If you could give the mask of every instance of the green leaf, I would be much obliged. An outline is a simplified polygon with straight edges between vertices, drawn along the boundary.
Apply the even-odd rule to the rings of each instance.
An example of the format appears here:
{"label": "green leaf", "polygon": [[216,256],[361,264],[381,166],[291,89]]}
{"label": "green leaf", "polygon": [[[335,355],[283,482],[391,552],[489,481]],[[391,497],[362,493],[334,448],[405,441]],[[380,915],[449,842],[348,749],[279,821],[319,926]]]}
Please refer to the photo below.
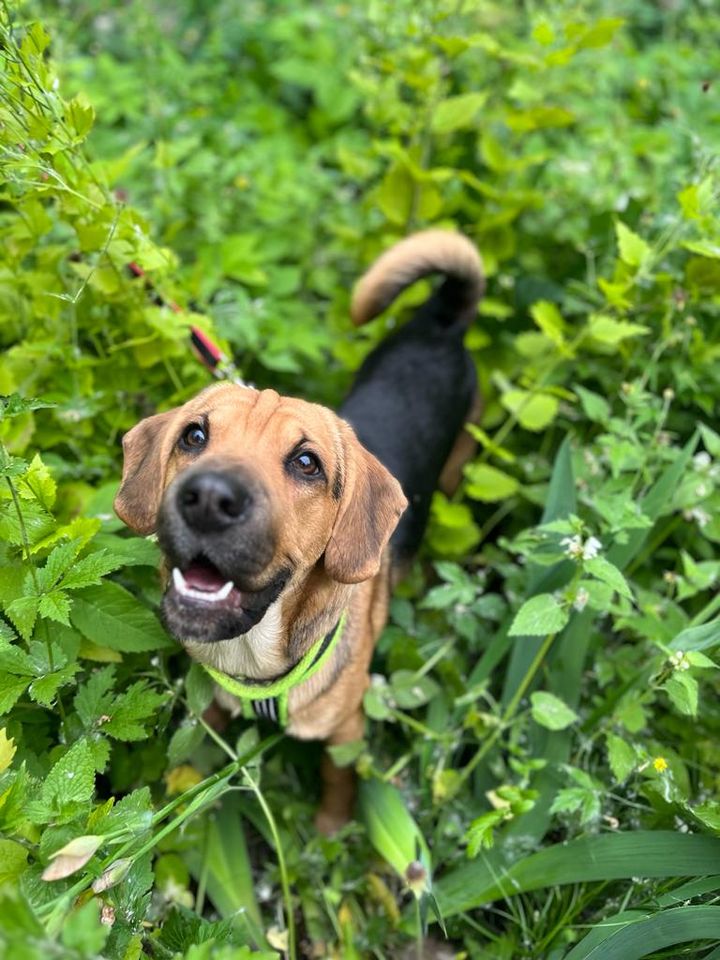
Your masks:
{"label": "green leaf", "polygon": [[689,673],[677,671],[663,684],[663,688],[667,693],[676,709],[682,714],[695,717],[697,713],[698,703],[698,683]]}
{"label": "green leaf", "polygon": [[466,481],[466,492],[471,498],[485,502],[495,502],[506,499],[516,493],[519,489],[519,483],[515,478],[489,465],[481,463],[471,463],[466,466],[464,470]]}
{"label": "green leaf", "polygon": [[[620,918],[608,917],[603,923],[601,929],[588,935],[566,955],[565,960],[636,960],[663,952],[664,956],[670,956],[666,949],[681,944],[720,938],[720,906],[685,904],[679,907],[660,911],[649,917],[645,911],[619,917],[627,917],[623,922]],[[672,950],[672,956],[685,955],[686,950]],[[706,954],[707,960],[715,960],[715,956]]]}
{"label": "green leaf", "polygon": [[185,680],[188,705],[193,714],[200,716],[212,701],[214,693],[214,683],[204,668],[199,663],[192,663]]}
{"label": "green leaf", "polygon": [[71,621],[80,632],[99,646],[123,652],[137,652],[161,649],[174,645],[154,615],[125,589],[110,581],[105,581],[100,585],[85,588],[75,596],[71,614]]}
{"label": "green leaf", "polygon": [[480,859],[448,871],[434,888],[445,917],[475,909],[487,903],[533,890],[547,889],[568,884],[600,882],[634,878],[660,878],[707,875],[716,873],[720,855],[720,838],[658,830],[652,831],[634,831],[587,836],[553,845],[519,860],[498,847]]}
{"label": "green leaf", "polygon": [[74,699],[75,710],[86,728],[90,728],[96,725],[101,717],[108,717],[114,699],[113,688],[115,669],[113,665],[108,665],[94,672],[83,685],[79,687]]}
{"label": "green leaf", "polygon": [[11,839],[0,838],[0,886],[8,882],[14,884],[27,867],[28,850],[25,846]]}
{"label": "green leaf", "polygon": [[49,806],[62,811],[67,806],[89,801],[93,795],[95,782],[95,767],[90,749],[86,740],[82,739],[74,744],[53,766],[44,781],[41,794],[43,802]]}
{"label": "green leaf", "polygon": [[64,589],[77,589],[99,583],[102,577],[122,567],[125,562],[124,558],[108,554],[105,550],[101,550],[84,557],[74,563],[71,570],[63,576],[60,586]]}
{"label": "green leaf", "polygon": [[101,905],[98,899],[94,898],[77,909],[71,912],[65,920],[62,927],[62,943],[69,951],[78,951],[81,956],[91,957],[100,955],[111,929],[107,924],[100,921],[100,913]]}
{"label": "green leaf", "polygon": [[614,734],[608,734],[606,740],[608,755],[608,761],[613,775],[618,782],[623,782],[637,766],[637,759],[635,751],[631,744],[624,739]]}
{"label": "green leaf", "polygon": [[199,723],[190,721],[183,724],[173,733],[167,751],[169,768],[175,767],[189,758],[205,737],[205,730]]}
{"label": "green leaf", "polygon": [[565,325],[557,305],[550,301],[539,301],[530,308],[531,316],[541,331],[557,346],[563,346],[565,342]]}
{"label": "green leaf", "polygon": [[518,389],[512,389],[502,394],[500,398],[502,405],[509,411],[517,416],[518,421],[523,428],[536,432],[544,430],[554,419],[557,414],[559,406],[558,398],[549,394],[535,393]]}
{"label": "green leaf", "polygon": [[569,616],[567,610],[563,608],[552,594],[543,593],[533,597],[524,603],[516,615],[509,630],[509,636],[543,636],[561,631],[568,622]]}
{"label": "green leaf", "polygon": [[531,694],[531,710],[534,721],[549,730],[562,730],[574,723],[578,718],[577,714],[566,705],[561,699],[550,693],[542,691],[536,691]]}
{"label": "green leaf", "polygon": [[434,133],[443,134],[462,129],[472,128],[476,126],[476,117],[479,111],[484,105],[488,96],[487,92],[473,92],[448,98],[439,102],[432,115],[431,128]]}
{"label": "green leaf", "polygon": [[29,688],[29,694],[31,699],[49,708],[55,700],[57,692],[60,688],[70,682],[81,667],[77,662],[73,662],[55,671],[33,681]]}
{"label": "green leaf", "polygon": [[126,692],[116,697],[109,712],[109,718],[103,722],[102,730],[113,738],[126,741],[140,740],[148,736],[146,725],[148,721],[154,718],[157,710],[167,699],[167,695],[154,692],[146,679],[132,684]]}
{"label": "green leaf", "polygon": [[474,859],[482,849],[491,849],[494,844],[494,834],[495,828],[504,822],[508,817],[508,811],[504,809],[496,809],[488,812],[472,821],[466,833],[467,849],[467,856]]}
{"label": "green leaf", "polygon": [[601,396],[577,384],[574,389],[580,399],[583,410],[587,418],[592,421],[604,425],[608,423],[611,413],[610,404]]}
{"label": "green leaf", "polygon": [[30,682],[30,678],[20,678],[6,674],[0,674],[0,716],[8,713],[28,687]]}
{"label": "green leaf", "polygon": [[438,694],[440,688],[436,682],[427,676],[418,676],[414,671],[406,670],[398,670],[391,675],[390,684],[394,700],[401,709],[414,709],[429,702],[432,698]]}
{"label": "green leaf", "polygon": [[602,314],[593,314],[590,319],[587,328],[588,335],[599,344],[604,347],[614,347],[625,340],[647,334],[651,331],[649,327],[626,321],[621,321]]}
{"label": "green leaf", "polygon": [[584,569],[593,576],[610,586],[615,591],[632,601],[633,595],[627,582],[622,574],[615,565],[611,563],[603,557],[598,556],[584,562]]}
{"label": "green leaf", "polygon": [[651,250],[648,244],[623,223],[618,220],[615,225],[620,258],[627,264],[631,266],[638,267],[642,266],[649,258]]}

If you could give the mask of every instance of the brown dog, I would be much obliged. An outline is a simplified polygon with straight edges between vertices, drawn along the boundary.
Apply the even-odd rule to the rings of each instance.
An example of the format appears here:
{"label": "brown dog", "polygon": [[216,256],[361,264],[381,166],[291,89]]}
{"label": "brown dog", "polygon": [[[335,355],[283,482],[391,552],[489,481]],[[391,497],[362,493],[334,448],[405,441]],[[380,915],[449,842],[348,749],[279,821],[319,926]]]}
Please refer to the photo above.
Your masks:
{"label": "brown dog", "polygon": [[[223,687],[219,699],[241,709],[227,688],[248,699],[257,715],[283,720],[291,736],[340,744],[363,737],[362,705],[373,648],[386,619],[392,575],[417,549],[429,512],[430,498],[442,474],[455,477],[472,448],[461,427],[472,414],[476,391],[475,369],[461,342],[464,331],[474,315],[482,290],[481,260],[468,240],[456,233],[429,231],[404,240],[379,259],[356,287],[352,319],[362,324],[384,310],[401,290],[425,274],[440,272],[447,278],[410,322],[382,343],[365,361],[338,415],[319,405],[229,383],[210,387],[181,407],[143,420],[124,437],[124,477],[114,505],[119,516],[138,533],[156,532],[170,572],[162,605],[166,625],[193,657],[210,668]],[[350,818],[354,793],[353,773],[335,767],[327,755],[323,763],[323,795],[316,823],[330,833]]]}

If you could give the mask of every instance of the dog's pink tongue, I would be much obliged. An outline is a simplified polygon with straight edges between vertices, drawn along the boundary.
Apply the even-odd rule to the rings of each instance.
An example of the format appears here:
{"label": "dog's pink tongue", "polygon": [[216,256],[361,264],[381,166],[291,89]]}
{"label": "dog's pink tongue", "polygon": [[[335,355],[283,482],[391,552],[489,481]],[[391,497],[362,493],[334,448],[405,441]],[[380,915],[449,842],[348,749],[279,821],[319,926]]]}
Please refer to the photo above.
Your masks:
{"label": "dog's pink tongue", "polygon": [[226,581],[217,569],[209,565],[193,564],[187,570],[183,571],[183,575],[186,585],[191,588],[211,592],[217,591],[223,587]]}

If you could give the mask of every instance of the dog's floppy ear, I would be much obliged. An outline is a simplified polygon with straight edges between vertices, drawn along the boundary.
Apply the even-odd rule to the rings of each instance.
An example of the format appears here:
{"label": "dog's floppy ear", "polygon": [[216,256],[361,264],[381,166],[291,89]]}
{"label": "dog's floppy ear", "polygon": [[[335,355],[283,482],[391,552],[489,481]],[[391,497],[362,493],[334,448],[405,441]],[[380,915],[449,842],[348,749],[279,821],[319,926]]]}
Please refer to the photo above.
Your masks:
{"label": "dog's floppy ear", "polygon": [[167,463],[175,439],[171,426],[176,417],[177,409],[143,419],[123,437],[124,462],[121,484],[114,501],[114,508],[119,517],[131,528],[138,533],[145,535],[154,531],[159,507],[165,485],[164,481]]}
{"label": "dog's floppy ear", "polygon": [[379,461],[362,446],[349,426],[343,425],[343,444],[345,452],[344,485],[338,511],[325,554],[325,569],[334,580],[349,584],[362,582],[374,576],[379,570],[383,551],[407,504],[399,483]]}

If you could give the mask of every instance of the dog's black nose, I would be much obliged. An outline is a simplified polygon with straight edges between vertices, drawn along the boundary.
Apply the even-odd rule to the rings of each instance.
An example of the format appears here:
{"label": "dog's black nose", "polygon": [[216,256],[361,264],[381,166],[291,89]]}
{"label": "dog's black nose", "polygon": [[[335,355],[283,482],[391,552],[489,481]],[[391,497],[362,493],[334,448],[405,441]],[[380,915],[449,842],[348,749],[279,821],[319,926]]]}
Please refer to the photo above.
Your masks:
{"label": "dog's black nose", "polygon": [[219,532],[246,519],[252,503],[252,495],[244,484],[237,478],[232,475],[215,471],[204,471],[190,473],[181,483],[177,491],[177,504],[182,517],[189,526],[199,532]]}

